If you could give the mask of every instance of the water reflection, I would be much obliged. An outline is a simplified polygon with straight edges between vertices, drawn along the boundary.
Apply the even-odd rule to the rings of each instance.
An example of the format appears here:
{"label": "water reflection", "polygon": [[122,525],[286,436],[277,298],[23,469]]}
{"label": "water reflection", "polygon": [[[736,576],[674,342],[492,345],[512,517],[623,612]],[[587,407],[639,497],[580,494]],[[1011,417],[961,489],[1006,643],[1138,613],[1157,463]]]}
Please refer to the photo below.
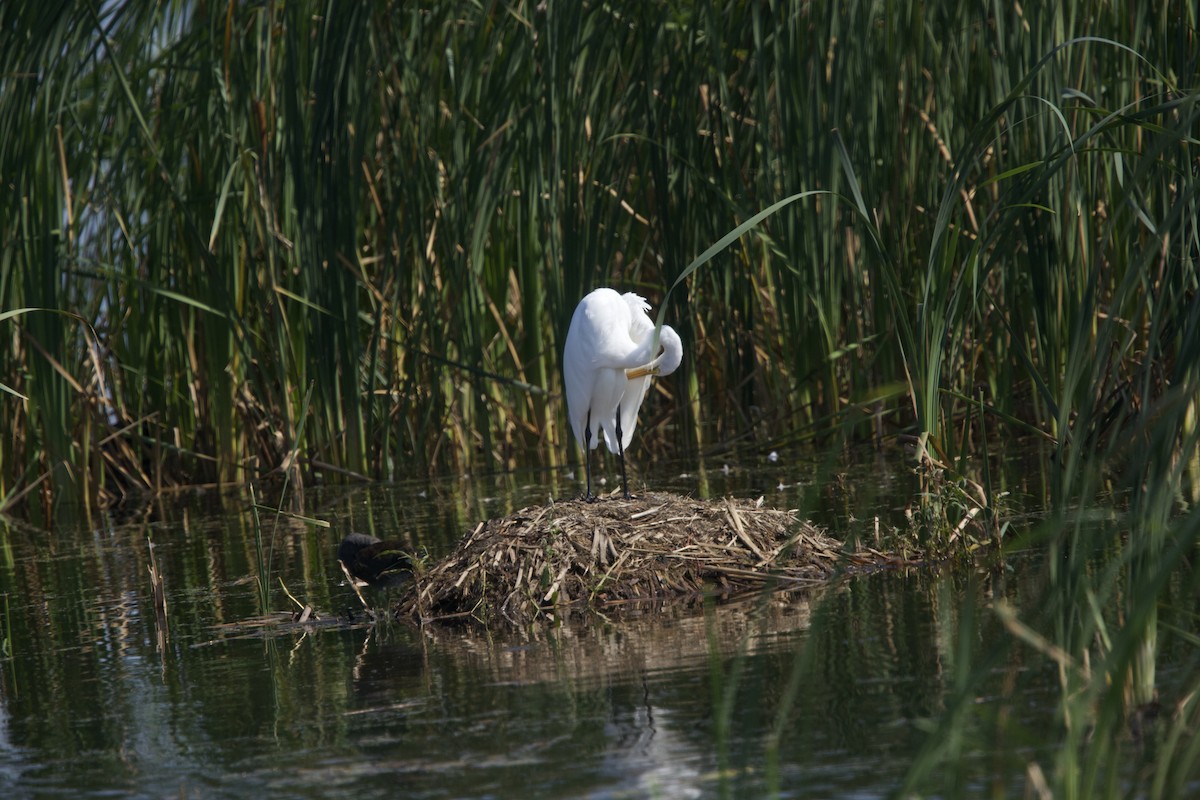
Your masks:
{"label": "water reflection", "polygon": [[369,785],[377,780],[382,794],[399,771],[405,774],[405,791],[421,796],[479,796],[491,791],[507,795],[520,786],[535,796],[606,796],[610,794],[697,796],[710,792],[717,778],[707,707],[712,697],[709,658],[725,662],[741,651],[753,655],[789,646],[808,623],[810,603],[795,597],[791,602],[729,606],[705,615],[648,614],[615,622],[540,628],[489,636],[474,630],[437,630],[413,634],[406,629],[365,631],[353,671],[353,709],[347,712],[361,728],[359,742],[365,762],[352,766],[358,781]]}
{"label": "water reflection", "polygon": [[[352,624],[346,618],[358,603],[333,560],[335,544],[348,529],[406,540],[437,555],[479,520],[542,501],[547,490],[535,481],[507,475],[493,483],[460,481],[309,493],[304,513],[338,523],[331,529],[269,517],[263,527],[272,577],[321,618],[304,626],[286,622],[292,604],[274,582],[269,607],[261,607],[253,514],[239,498],[190,497],[135,519],[43,532],[0,523],[6,557],[0,571],[11,657],[0,661],[0,793],[240,795],[266,791],[272,796],[439,797],[532,796],[563,797],[833,795],[886,796],[897,785],[920,744],[920,723],[942,711],[964,621],[982,642],[990,623],[978,610],[991,593],[1013,597],[1018,606],[1023,588],[1004,574],[885,573],[840,581],[814,594],[781,596],[706,609],[672,606],[613,617],[586,616],[555,626],[492,630]],[[159,645],[148,573],[147,539],[154,541],[167,592],[171,638]],[[1033,729],[1050,710],[1033,703],[1020,723]],[[1024,762],[1001,762],[993,768],[1021,775]]]}

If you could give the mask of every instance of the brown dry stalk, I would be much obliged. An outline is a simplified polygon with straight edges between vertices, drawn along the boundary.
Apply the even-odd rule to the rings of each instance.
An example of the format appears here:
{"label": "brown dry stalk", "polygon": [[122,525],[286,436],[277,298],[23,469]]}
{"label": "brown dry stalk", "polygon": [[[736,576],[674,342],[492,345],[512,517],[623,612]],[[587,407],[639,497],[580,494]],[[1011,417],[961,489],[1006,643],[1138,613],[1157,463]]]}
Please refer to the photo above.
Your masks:
{"label": "brown dry stalk", "polygon": [[592,504],[576,500],[523,509],[512,515],[478,524],[455,551],[416,579],[395,609],[399,617],[420,622],[471,617],[483,621],[499,617],[517,625],[573,607],[597,608],[649,599],[694,599],[710,594],[732,596],[774,581],[782,588],[810,587],[827,579],[843,564],[867,564],[879,561],[868,553],[842,554],[842,544],[796,516],[796,512],[758,507],[753,501],[728,499],[712,501],[653,493],[628,501],[611,497]]}

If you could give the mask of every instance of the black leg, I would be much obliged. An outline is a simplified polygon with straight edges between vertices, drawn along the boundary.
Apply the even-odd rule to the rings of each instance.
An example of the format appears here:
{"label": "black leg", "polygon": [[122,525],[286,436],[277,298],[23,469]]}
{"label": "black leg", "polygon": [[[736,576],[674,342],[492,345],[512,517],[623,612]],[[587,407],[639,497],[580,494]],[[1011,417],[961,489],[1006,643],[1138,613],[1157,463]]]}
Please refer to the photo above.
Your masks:
{"label": "black leg", "polygon": [[584,498],[586,502],[590,502],[594,499],[590,489],[591,480],[590,471],[590,442],[592,438],[592,432],[590,424],[590,408],[589,408],[586,419],[584,437],[586,486]]}
{"label": "black leg", "polygon": [[622,480],[623,498],[627,500],[632,498],[628,489],[624,453],[622,442],[623,436],[621,426],[621,410],[619,404],[616,413],[615,426]]}

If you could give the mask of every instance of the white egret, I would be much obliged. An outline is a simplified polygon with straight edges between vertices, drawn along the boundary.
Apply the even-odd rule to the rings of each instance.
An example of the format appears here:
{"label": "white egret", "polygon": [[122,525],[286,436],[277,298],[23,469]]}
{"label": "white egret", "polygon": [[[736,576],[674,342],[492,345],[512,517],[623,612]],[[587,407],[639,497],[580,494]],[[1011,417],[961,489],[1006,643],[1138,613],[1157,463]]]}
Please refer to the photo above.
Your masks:
{"label": "white egret", "polygon": [[591,499],[590,451],[603,439],[608,450],[617,454],[621,465],[623,495],[629,498],[624,457],[624,451],[631,442],[637,419],[651,377],[673,373],[682,361],[682,343],[677,333],[669,326],[662,326],[659,338],[662,352],[654,353],[654,324],[648,314],[650,307],[645,299],[634,293],[620,294],[609,288],[599,288],[586,295],[575,310],[566,339],[564,354],[564,375],[568,413],[574,435],[584,450],[587,478],[585,498]]}

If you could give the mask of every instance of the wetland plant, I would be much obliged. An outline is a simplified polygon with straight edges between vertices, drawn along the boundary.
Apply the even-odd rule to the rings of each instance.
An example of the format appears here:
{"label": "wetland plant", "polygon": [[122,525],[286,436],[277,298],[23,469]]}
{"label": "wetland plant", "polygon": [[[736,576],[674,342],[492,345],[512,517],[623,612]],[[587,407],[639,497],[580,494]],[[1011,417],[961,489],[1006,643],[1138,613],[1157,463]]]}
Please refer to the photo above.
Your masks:
{"label": "wetland plant", "polygon": [[[645,404],[643,445],[662,457],[871,442],[914,464],[921,546],[977,541],[1036,547],[1046,555],[1043,603],[996,620],[1008,634],[979,648],[963,630],[947,706],[910,778],[912,793],[954,794],[976,778],[963,754],[1000,724],[971,705],[973,682],[993,665],[1050,659],[1061,677],[1060,755],[1028,766],[1028,790],[1065,797],[1184,794],[1198,780],[1197,701],[1194,616],[1200,462],[1195,444],[1200,365],[1197,20],[1192,4],[919,4],[900,9],[869,3],[350,4],[333,13],[318,4],[0,3],[0,185],[0,492],[5,512],[47,524],[67,499],[97,506],[179,484],[246,485],[282,468],[295,482],[390,478],[406,472],[509,470],[518,465],[581,466],[567,439],[558,360],[574,303],[595,285],[616,284],[660,303],[689,344],[675,387],[657,386]],[[1003,496],[1037,495],[1049,519],[1014,536],[997,507]],[[1030,481],[1015,487],[994,462],[1012,457],[1019,439],[1038,462]],[[1155,664],[1168,651],[1194,668],[1166,683]],[[1117,767],[1137,747],[1143,766],[1132,776]],[[260,539],[264,602],[271,547]],[[708,252],[705,270],[684,266]]]}

